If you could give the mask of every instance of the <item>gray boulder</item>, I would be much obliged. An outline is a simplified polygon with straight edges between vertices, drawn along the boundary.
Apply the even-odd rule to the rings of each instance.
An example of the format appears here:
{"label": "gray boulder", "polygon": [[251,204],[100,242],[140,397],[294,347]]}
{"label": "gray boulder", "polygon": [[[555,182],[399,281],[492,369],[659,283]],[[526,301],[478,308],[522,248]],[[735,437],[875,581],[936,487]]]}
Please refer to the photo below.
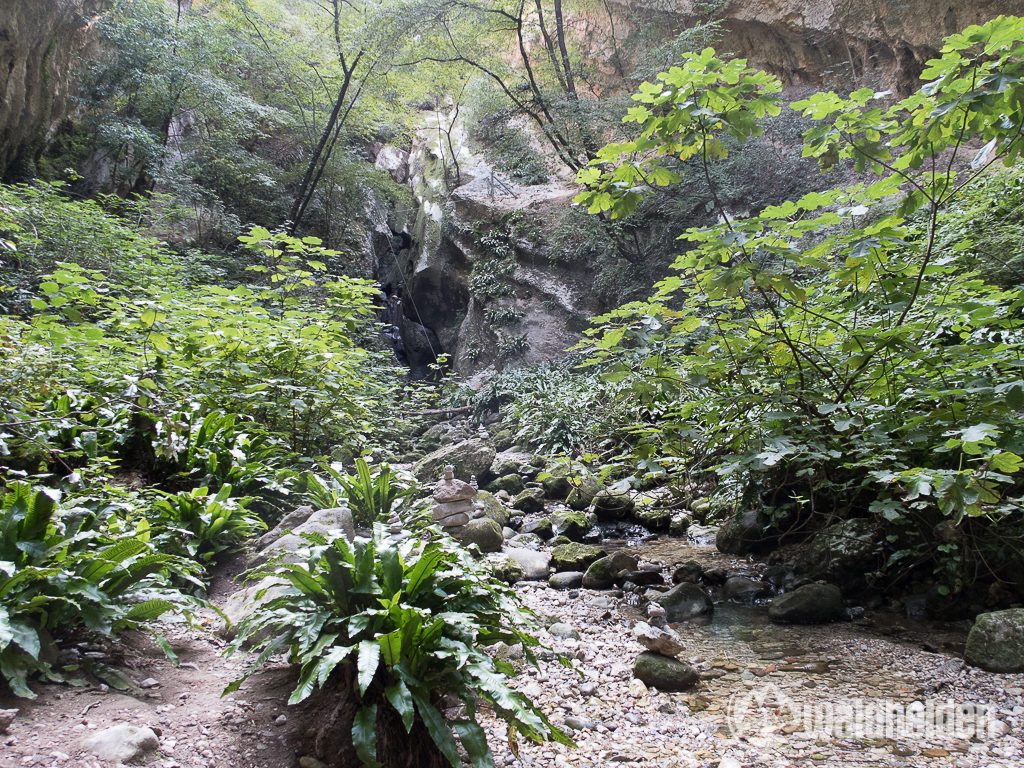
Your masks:
{"label": "gray boulder", "polygon": [[551,557],[549,553],[535,551],[528,549],[511,547],[505,550],[504,554],[515,561],[522,567],[524,572],[523,580],[544,580],[548,578],[550,561]]}
{"label": "gray boulder", "polygon": [[965,661],[969,664],[995,673],[1015,673],[1024,672],[1024,609],[1017,608],[978,615],[973,626],[968,635],[965,652]]}
{"label": "gray boulder", "polygon": [[724,599],[739,603],[752,603],[757,600],[768,596],[770,592],[769,588],[764,582],[740,575],[736,575],[728,577],[722,589],[722,595]]}
{"label": "gray boulder", "polygon": [[355,525],[351,512],[344,506],[314,511],[308,514],[302,522],[290,527],[285,527],[290,516],[285,517],[272,531],[261,538],[261,542],[273,533],[270,542],[253,560],[257,563],[265,562],[280,554],[284,562],[293,563],[301,562],[303,558],[296,554],[297,550],[311,545],[301,534],[314,533],[330,538],[336,538],[339,534],[344,535],[351,542],[355,537]]}
{"label": "gray boulder", "polygon": [[715,539],[716,546],[720,552],[731,554],[744,554],[759,551],[771,543],[771,538],[765,534],[767,522],[756,510],[750,509],[736,514],[721,525]]}
{"label": "gray boulder", "polygon": [[611,521],[623,519],[631,513],[635,507],[635,503],[629,493],[617,493],[609,489],[601,489],[593,498],[591,506],[599,521]]}
{"label": "gray boulder", "polygon": [[285,515],[278,524],[261,536],[257,541],[255,546],[257,550],[262,550],[286,534],[306,521],[315,511],[314,506],[303,505]]}
{"label": "gray boulder", "polygon": [[672,574],[671,579],[674,584],[689,582],[695,583],[700,581],[703,577],[704,571],[703,567],[696,561],[691,560],[685,562],[676,569]]}
{"label": "gray boulder", "polygon": [[693,583],[683,582],[651,601],[660,605],[665,609],[667,622],[687,621],[696,617],[712,614],[713,604],[711,599],[704,589]]}
{"label": "gray boulder", "polygon": [[565,590],[578,588],[582,586],[584,573],[579,571],[563,571],[551,575],[548,580],[548,584],[550,588],[558,590]]}
{"label": "gray boulder", "polygon": [[653,532],[664,532],[669,530],[672,522],[672,513],[670,510],[658,509],[640,509],[633,512],[632,516],[635,521],[649,530]]}
{"label": "gray boulder", "polygon": [[592,563],[586,570],[582,583],[585,588],[592,589],[609,589],[621,580],[626,574],[637,569],[637,558],[622,551],[617,551]]}
{"label": "gray boulder", "polygon": [[159,741],[155,732],[147,727],[139,727],[124,723],[120,723],[84,738],[81,746],[103,760],[119,763],[136,762],[159,748]]}
{"label": "gray boulder", "polygon": [[497,455],[491,470],[497,476],[506,476],[512,474],[521,475],[524,467],[529,465],[529,454],[503,454]]}
{"label": "gray boulder", "polygon": [[501,527],[493,520],[487,517],[481,517],[470,521],[464,527],[453,532],[452,536],[465,546],[475,545],[484,553],[496,552],[501,550],[504,540]]}
{"label": "gray boulder", "polygon": [[769,619],[776,623],[799,624],[822,624],[842,619],[846,613],[840,589],[834,585],[813,583],[802,586],[793,591],[774,598],[769,607]]}
{"label": "gray boulder", "polygon": [[672,658],[648,651],[641,654],[634,663],[633,675],[646,685],[664,692],[675,692],[687,690],[695,686],[699,680],[699,676],[695,669],[689,665]]}
{"label": "gray boulder", "polygon": [[[240,622],[262,604],[283,594],[287,586],[286,582],[273,576],[267,576],[259,581],[233,593],[226,599],[222,609],[226,620],[222,633],[225,637],[233,637]],[[262,635],[257,635],[253,641],[258,643]]]}
{"label": "gray boulder", "polygon": [[446,465],[451,464],[455,469],[455,475],[459,480],[469,481],[472,475],[482,479],[490,469],[496,454],[493,446],[481,439],[469,439],[453,445],[445,446],[429,454],[414,465],[413,472],[418,479],[427,482],[435,481],[442,476]]}
{"label": "gray boulder", "polygon": [[845,585],[862,583],[864,574],[874,570],[880,564],[882,536],[879,528],[872,520],[865,518],[854,518],[820,529],[798,552],[795,565],[798,572],[812,580],[823,580]]}

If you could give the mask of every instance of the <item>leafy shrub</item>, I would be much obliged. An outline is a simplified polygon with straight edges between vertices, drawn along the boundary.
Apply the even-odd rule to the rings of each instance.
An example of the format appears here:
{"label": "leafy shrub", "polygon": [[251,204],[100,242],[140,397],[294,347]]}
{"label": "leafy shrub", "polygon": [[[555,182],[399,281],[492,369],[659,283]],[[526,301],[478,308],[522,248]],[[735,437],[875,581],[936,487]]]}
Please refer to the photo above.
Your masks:
{"label": "leafy shrub", "polygon": [[[453,728],[475,765],[491,764],[490,749],[476,717],[479,700],[487,704],[516,731],[534,740],[550,739],[571,743],[534,704],[508,686],[504,675],[513,673],[507,664],[493,660],[481,647],[497,642],[522,643],[531,662],[538,641],[518,624],[521,609],[510,589],[500,584],[463,549],[439,533],[425,543],[414,537],[397,544],[378,523],[371,539],[313,541],[306,564],[275,564],[250,574],[251,578],[273,577],[288,585],[282,595],[266,601],[240,623],[233,651],[252,641],[262,650],[256,667],[277,650],[287,650],[290,658],[301,666],[299,680],[289,703],[298,703],[326,684],[338,667],[351,665],[356,689],[348,693],[357,700],[351,719],[351,744],[363,764],[378,765],[376,747],[384,720],[399,721],[407,734],[422,729],[453,767],[462,765],[452,732]],[[449,723],[438,709],[438,696],[449,693],[465,705],[465,715]],[[242,680],[232,683],[226,691],[236,690]]]}
{"label": "leafy shrub", "polygon": [[[925,69],[930,82],[912,96],[883,108],[870,88],[845,97],[823,92],[791,105],[814,123],[805,135],[804,154],[831,168],[844,161],[869,178],[846,188],[811,193],[738,219],[722,205],[715,186],[707,191],[720,223],[685,232],[694,249],[675,260],[674,274],[658,283],[653,296],[598,318],[588,350],[609,381],[623,381],[654,403],[632,434],[640,436],[631,454],[640,474],[671,474],[697,463],[715,482],[722,505],[762,508],[779,528],[799,531],[839,518],[872,517],[887,531],[888,571],[871,575],[878,579],[898,578],[926,563],[941,592],[959,592],[984,576],[1019,582],[1024,522],[1020,514],[1022,494],[1020,408],[1024,401],[1020,359],[1022,294],[1018,289],[998,290],[970,273],[979,258],[964,258],[979,242],[952,207],[995,162],[1018,163],[1024,144],[1015,105],[1024,97],[1023,20],[1003,17],[949,38],[941,56]],[[706,50],[641,87],[627,119],[642,125],[637,141],[611,146],[579,178],[592,187],[577,200],[619,218],[635,211],[643,193],[636,179],[667,185],[679,182],[680,166],[664,163],[664,152],[709,168],[724,155],[726,134],[739,142],[761,135],[761,119],[782,110],[778,80]],[[970,160],[957,160],[969,138],[985,146]]]}
{"label": "leafy shrub", "polygon": [[183,552],[202,561],[209,561],[217,555],[266,529],[266,524],[253,512],[247,508],[250,498],[231,498],[232,485],[223,485],[213,496],[208,488],[200,487],[187,492],[165,495],[154,502],[155,517],[152,524],[165,543],[165,548]]}
{"label": "leafy shrub", "polygon": [[41,673],[57,681],[63,678],[45,659],[55,633],[67,633],[79,627],[107,635],[139,626],[183,605],[185,597],[169,586],[170,578],[192,579],[199,566],[153,549],[146,528],[130,533],[110,533],[99,516],[82,508],[61,508],[59,492],[16,481],[7,487],[0,510],[0,670],[16,695],[35,698],[27,682],[30,674]]}
{"label": "leafy shrub", "polygon": [[374,522],[386,520],[393,510],[400,511],[409,504],[418,489],[414,479],[405,473],[397,473],[386,463],[371,469],[365,459],[359,457],[355,462],[356,475],[346,475],[337,464],[327,465],[322,468],[327,476],[323,477],[310,473],[307,482],[306,495],[321,508],[332,508],[344,504],[350,509],[357,524],[371,527]]}
{"label": "leafy shrub", "polygon": [[199,403],[193,402],[188,410],[169,414],[154,425],[154,447],[157,458],[170,464],[168,471],[178,471],[179,480],[215,488],[229,483],[236,492],[258,491],[263,497],[278,492],[286,494],[290,489],[292,474],[282,467],[288,454],[282,440],[267,432],[252,420],[244,419],[237,414],[218,410],[202,415]]}
{"label": "leafy shrub", "polygon": [[518,439],[545,453],[597,453],[610,437],[629,420],[634,405],[624,396],[633,393],[628,385],[604,380],[595,372],[574,370],[580,358],[570,357],[563,361],[505,370],[491,379],[476,397],[475,407],[478,413],[488,410],[499,410],[504,422],[515,430]]}

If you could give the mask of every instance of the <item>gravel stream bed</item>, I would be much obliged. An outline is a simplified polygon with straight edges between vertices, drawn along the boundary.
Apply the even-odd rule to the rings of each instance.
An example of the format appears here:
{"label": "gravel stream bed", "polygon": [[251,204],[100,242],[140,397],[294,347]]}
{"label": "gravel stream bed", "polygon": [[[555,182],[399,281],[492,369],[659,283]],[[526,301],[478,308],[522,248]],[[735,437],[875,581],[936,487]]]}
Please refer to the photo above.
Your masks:
{"label": "gravel stream bed", "polygon": [[[817,626],[783,626],[767,623],[765,607],[718,604],[710,624],[673,624],[687,648],[679,657],[700,671],[700,685],[686,693],[662,693],[632,678],[632,663],[644,649],[632,636],[633,624],[644,617],[622,593],[585,590],[557,591],[542,583],[522,583],[517,587],[526,605],[539,612],[554,634],[542,632],[542,640],[557,652],[575,660],[575,670],[566,669],[549,653],[538,669],[519,661],[519,649],[501,649],[521,670],[514,683],[572,735],[579,748],[518,741],[518,758],[511,750],[501,721],[487,722],[497,766],[535,768],[552,766],[769,767],[825,765],[964,766],[1019,768],[1024,763],[1024,675],[999,675],[966,666],[958,654],[964,634],[940,625],[915,624],[871,613],[859,621]],[[714,562],[722,556],[698,546],[679,558]],[[716,564],[736,568],[737,561],[724,558]],[[634,553],[649,556],[658,550],[639,549]],[[739,561],[749,572],[757,566]]]}

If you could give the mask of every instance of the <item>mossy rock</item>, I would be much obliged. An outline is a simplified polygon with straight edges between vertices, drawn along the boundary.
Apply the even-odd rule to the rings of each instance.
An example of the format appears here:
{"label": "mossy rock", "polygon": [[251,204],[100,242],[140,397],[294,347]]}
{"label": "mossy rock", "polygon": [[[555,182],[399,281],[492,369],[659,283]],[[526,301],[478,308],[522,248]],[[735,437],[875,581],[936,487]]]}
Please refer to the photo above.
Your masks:
{"label": "mossy rock", "polygon": [[967,639],[965,653],[965,661],[969,664],[995,673],[1015,673],[1024,672],[1024,609],[1011,609],[978,615]]}
{"label": "mossy rock", "polygon": [[492,494],[486,491],[478,491],[476,498],[476,502],[482,504],[484,511],[484,516],[496,522],[501,529],[505,527],[509,524],[510,510],[501,501]]}
{"label": "mossy rock", "polygon": [[692,521],[689,517],[681,513],[677,513],[671,517],[669,528],[670,535],[675,536],[682,536],[686,534]]}
{"label": "mossy rock", "polygon": [[558,510],[551,515],[552,529],[555,536],[563,535],[572,541],[581,541],[592,526],[589,518],[584,513],[570,510]]}
{"label": "mossy rock", "polygon": [[511,474],[520,475],[524,465],[522,461],[511,457],[505,456],[496,459],[491,469],[492,472],[499,477]]}
{"label": "mossy rock", "polygon": [[513,508],[521,510],[525,513],[529,514],[536,513],[543,511],[544,505],[544,491],[540,488],[527,488],[514,498],[512,504]]}
{"label": "mossy rock", "polygon": [[652,532],[663,532],[669,530],[672,522],[672,514],[670,510],[658,509],[640,509],[633,512],[632,516],[634,520]]}
{"label": "mossy rock", "polygon": [[523,491],[525,486],[521,477],[517,474],[507,474],[498,478],[488,485],[488,489],[493,493],[502,489],[514,497]]}
{"label": "mossy rock", "polygon": [[567,544],[572,543],[572,539],[564,535],[558,535],[551,539],[548,543],[553,547],[561,546]]}
{"label": "mossy rock", "polygon": [[506,429],[501,429],[496,432],[492,438],[496,450],[501,451],[507,450],[515,444],[516,438],[515,434],[512,430]]}
{"label": "mossy rock", "polygon": [[548,498],[560,501],[564,501],[573,489],[573,485],[570,479],[570,468],[564,464],[554,467],[550,471],[541,474],[539,478],[544,490],[545,494]]}
{"label": "mossy rock", "polygon": [[635,509],[635,503],[629,493],[618,493],[607,488],[599,491],[594,497],[591,506],[598,519],[603,521],[608,520],[619,520],[628,516]]}
{"label": "mossy rock", "polygon": [[482,517],[470,521],[463,527],[454,533],[454,537],[465,546],[476,545],[484,553],[496,552],[500,550],[504,542],[502,528],[494,521],[486,517]]}
{"label": "mossy rock", "polygon": [[586,570],[583,580],[583,587],[590,589],[609,589],[622,580],[619,575],[637,570],[638,559],[622,551],[618,551],[594,561]]}
{"label": "mossy rock", "polygon": [[523,580],[525,576],[525,571],[522,565],[512,558],[504,557],[495,561],[493,565],[493,571],[494,575],[498,580],[511,585]]}
{"label": "mossy rock", "polygon": [[648,651],[641,654],[635,661],[633,672],[634,676],[648,686],[663,692],[675,692],[687,690],[697,685],[700,676],[695,669],[686,663],[652,652]]}
{"label": "mossy rock", "polygon": [[530,520],[523,523],[520,529],[522,533],[532,533],[537,535],[543,539],[550,539],[553,535],[553,527],[550,518],[541,517]]}
{"label": "mossy rock", "polygon": [[597,479],[590,475],[584,475],[576,479],[578,484],[568,493],[566,501],[567,505],[575,510],[582,511],[588,509],[596,496],[601,489],[601,486]]}
{"label": "mossy rock", "polygon": [[584,571],[594,562],[606,555],[605,550],[589,545],[576,542],[572,542],[554,548],[552,552],[552,563],[557,571]]}

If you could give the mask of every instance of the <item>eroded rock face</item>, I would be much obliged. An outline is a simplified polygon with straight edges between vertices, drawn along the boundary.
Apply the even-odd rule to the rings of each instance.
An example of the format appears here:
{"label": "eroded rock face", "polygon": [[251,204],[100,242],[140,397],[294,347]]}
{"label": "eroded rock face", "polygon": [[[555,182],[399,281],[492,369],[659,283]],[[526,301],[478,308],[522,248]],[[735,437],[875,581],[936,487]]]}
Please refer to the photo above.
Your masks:
{"label": "eroded rock face", "polygon": [[41,2],[37,0],[4,0],[0,6],[0,178],[7,180],[24,180],[34,175],[34,166],[50,138],[53,130],[72,108],[72,99],[82,67],[73,64],[76,58],[96,43],[96,33],[88,23],[110,4],[109,0],[64,0],[60,2]]}
{"label": "eroded rock face", "polygon": [[[730,0],[713,12],[723,20],[724,34],[716,49],[732,51],[736,56],[748,59],[750,65],[777,75],[785,85],[798,85],[890,88],[904,94],[913,90],[925,62],[937,54],[943,38],[973,24],[985,23],[1000,14],[1020,13],[1020,4],[1014,0],[902,0],[898,2],[841,2],[837,0],[811,0],[797,4],[783,0]],[[667,12],[665,4],[649,0],[629,4],[632,11],[637,5],[651,16],[684,27],[707,18],[699,0],[675,0]],[[615,2],[627,20],[625,3]]]}

